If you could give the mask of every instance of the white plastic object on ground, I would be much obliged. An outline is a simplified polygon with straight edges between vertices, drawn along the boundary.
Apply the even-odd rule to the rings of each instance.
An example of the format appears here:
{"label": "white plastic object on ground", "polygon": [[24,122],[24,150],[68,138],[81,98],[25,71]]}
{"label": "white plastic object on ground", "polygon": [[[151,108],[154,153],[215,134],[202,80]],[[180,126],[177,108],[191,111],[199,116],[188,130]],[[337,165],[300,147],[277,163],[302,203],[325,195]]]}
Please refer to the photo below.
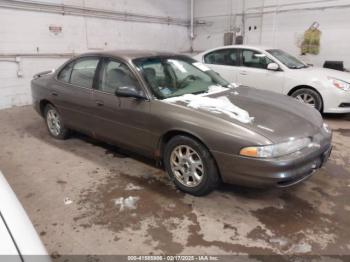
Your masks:
{"label": "white plastic object on ground", "polygon": [[137,197],[130,196],[126,198],[122,197],[115,199],[114,202],[116,206],[119,206],[119,211],[124,211],[126,209],[136,209],[137,207],[137,201],[141,198]]}
{"label": "white plastic object on ground", "polygon": [[73,203],[73,201],[68,197],[67,196],[64,200],[64,204],[67,205],[69,205]]}
{"label": "white plastic object on ground", "polygon": [[125,190],[130,191],[137,190],[141,190],[142,188],[142,187],[135,185],[131,183],[130,183],[126,185]]}

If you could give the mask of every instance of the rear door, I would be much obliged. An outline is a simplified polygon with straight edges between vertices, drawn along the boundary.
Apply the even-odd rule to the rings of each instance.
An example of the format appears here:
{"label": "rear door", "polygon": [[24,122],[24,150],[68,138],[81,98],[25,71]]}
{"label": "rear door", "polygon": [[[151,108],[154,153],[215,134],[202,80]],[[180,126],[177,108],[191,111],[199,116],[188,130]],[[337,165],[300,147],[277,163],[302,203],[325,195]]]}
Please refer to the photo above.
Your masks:
{"label": "rear door", "polygon": [[237,83],[241,85],[262,89],[280,93],[283,91],[284,79],[284,71],[275,71],[267,70],[267,64],[275,62],[259,51],[248,49],[242,49],[241,53],[242,61],[242,65],[239,70],[237,77]]}
{"label": "rear door", "polygon": [[94,112],[95,118],[95,131],[97,136],[114,143],[124,146],[134,148],[146,154],[153,152],[154,148],[150,140],[149,126],[153,123],[150,114],[150,101],[140,99],[121,97],[115,95],[116,89],[122,87],[135,87],[140,93],[144,91],[130,67],[125,62],[115,59],[104,58],[99,70],[97,84],[93,94],[93,99],[95,106]]}
{"label": "rear door", "polygon": [[94,56],[90,57],[82,57],[72,62],[63,68],[59,73],[53,85],[53,89],[51,92],[51,97],[54,104],[58,108],[64,121],[67,126],[80,130],[84,132],[91,133],[93,124],[92,116],[94,108],[94,104],[92,99],[94,82],[96,70],[101,58]]}
{"label": "rear door", "polygon": [[230,82],[232,82],[236,83],[237,81],[237,76],[239,69],[239,49],[231,48],[228,48],[224,49],[216,50],[205,55],[204,54],[203,60],[204,58],[204,63],[206,64],[213,70],[220,74],[222,77]]}

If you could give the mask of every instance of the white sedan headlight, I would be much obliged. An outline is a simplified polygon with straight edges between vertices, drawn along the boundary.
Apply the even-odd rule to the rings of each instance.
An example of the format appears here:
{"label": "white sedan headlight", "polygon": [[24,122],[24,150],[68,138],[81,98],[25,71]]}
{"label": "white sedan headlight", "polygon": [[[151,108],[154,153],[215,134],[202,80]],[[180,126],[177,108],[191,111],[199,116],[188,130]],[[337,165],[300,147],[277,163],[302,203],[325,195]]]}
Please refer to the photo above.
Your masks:
{"label": "white sedan headlight", "polygon": [[292,139],[286,142],[281,143],[277,144],[262,146],[258,146],[246,147],[242,149],[241,148],[240,155],[245,156],[259,158],[274,158],[290,154],[298,151],[302,149],[307,147],[311,143],[311,139],[309,138],[303,138],[299,139]]}
{"label": "white sedan headlight", "polygon": [[349,91],[350,89],[350,83],[346,82],[342,80],[336,79],[338,78],[329,77],[328,78],[333,86],[337,88],[345,91]]}

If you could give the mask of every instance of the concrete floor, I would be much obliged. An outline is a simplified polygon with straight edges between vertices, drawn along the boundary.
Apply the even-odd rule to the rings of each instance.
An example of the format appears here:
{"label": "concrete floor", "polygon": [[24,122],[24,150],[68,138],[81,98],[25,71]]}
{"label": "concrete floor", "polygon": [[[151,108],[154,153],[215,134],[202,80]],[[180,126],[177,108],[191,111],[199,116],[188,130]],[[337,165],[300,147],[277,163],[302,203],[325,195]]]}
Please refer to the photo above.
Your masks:
{"label": "concrete floor", "polygon": [[[334,151],[327,165],[306,182],[293,188],[286,189],[260,190],[248,189],[225,185],[207,197],[197,198],[179,192],[170,184],[163,171],[156,168],[145,160],[128,156],[114,148],[102,144],[80,135],[74,135],[71,139],[64,141],[57,141],[49,137],[42,119],[29,107],[20,107],[0,111],[0,167],[25,208],[49,253],[58,257],[62,254],[227,254],[303,254],[350,255],[350,116],[340,116],[324,117],[334,130]],[[122,208],[115,200],[131,196],[137,200],[135,209]]]}

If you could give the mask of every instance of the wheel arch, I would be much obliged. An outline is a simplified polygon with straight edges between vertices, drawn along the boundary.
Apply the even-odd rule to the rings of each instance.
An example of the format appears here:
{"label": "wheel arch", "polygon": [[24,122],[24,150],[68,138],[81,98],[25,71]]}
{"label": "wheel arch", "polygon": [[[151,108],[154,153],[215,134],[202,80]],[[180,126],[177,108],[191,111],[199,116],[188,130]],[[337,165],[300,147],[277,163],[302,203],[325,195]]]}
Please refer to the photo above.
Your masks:
{"label": "wheel arch", "polygon": [[188,131],[176,129],[174,130],[170,130],[165,133],[160,137],[158,145],[158,157],[161,162],[163,162],[163,155],[165,148],[166,145],[173,137],[181,135],[189,137],[197,141],[203,145],[206,148],[213,159],[217,169],[220,179],[222,179],[221,177],[220,168],[219,168],[216,160],[209,147],[203,141],[199,136],[192,133]]}
{"label": "wheel arch", "polygon": [[314,91],[320,96],[322,104],[321,111],[323,111],[324,105],[324,101],[322,96],[320,92],[315,88],[309,85],[299,85],[294,87],[288,92],[288,94],[286,95],[290,96],[295,92],[301,89],[310,89]]}
{"label": "wheel arch", "polygon": [[40,112],[42,117],[45,117],[45,108],[48,104],[52,104],[50,105],[54,106],[52,102],[46,99],[44,99],[40,101],[39,106]]}

